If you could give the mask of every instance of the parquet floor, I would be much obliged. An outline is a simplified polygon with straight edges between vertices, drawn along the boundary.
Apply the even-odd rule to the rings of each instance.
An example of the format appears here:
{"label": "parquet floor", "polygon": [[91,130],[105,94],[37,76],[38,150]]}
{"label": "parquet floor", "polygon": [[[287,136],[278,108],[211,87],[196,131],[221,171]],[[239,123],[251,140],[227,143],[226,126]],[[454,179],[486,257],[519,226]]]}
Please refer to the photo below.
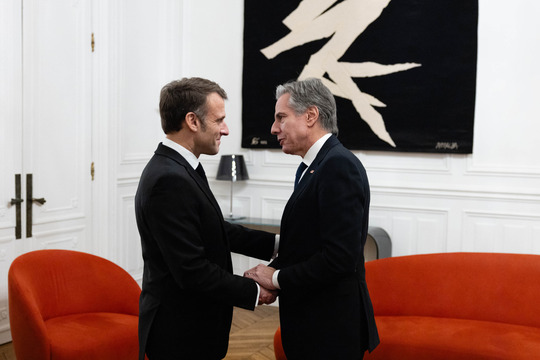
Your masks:
{"label": "parquet floor", "polygon": [[274,334],[279,325],[278,307],[270,306],[258,306],[255,311],[251,311],[235,308],[234,313],[229,342],[229,349],[225,360],[275,360],[273,348],[273,340]]}
{"label": "parquet floor", "polygon": [[15,357],[11,343],[7,343],[9,344],[0,345],[0,360],[15,360]]}
{"label": "parquet floor", "polygon": [[[275,360],[273,349],[273,337],[276,330],[279,325],[278,307],[270,306],[258,306],[255,311],[251,311],[235,308],[229,343],[229,350],[225,360]],[[12,344],[9,343],[4,345],[0,345],[0,360],[15,360]]]}

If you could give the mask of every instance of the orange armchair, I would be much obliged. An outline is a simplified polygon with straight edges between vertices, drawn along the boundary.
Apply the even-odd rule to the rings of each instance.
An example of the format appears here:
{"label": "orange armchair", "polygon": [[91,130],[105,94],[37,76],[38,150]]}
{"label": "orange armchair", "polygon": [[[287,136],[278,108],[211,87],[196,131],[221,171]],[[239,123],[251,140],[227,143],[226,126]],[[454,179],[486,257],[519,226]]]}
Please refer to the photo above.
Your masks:
{"label": "orange armchair", "polygon": [[85,253],[66,250],[40,250],[21,255],[13,261],[8,274],[9,315],[14,349],[17,360],[76,360],[94,359],[107,360],[136,359],[138,355],[138,339],[137,335],[140,286],[127,272],[117,265],[103,258]]}
{"label": "orange armchair", "polygon": [[283,349],[281,338],[281,331],[279,326],[274,335],[274,339],[273,343],[274,347],[274,352],[276,360],[287,360],[286,356]]}

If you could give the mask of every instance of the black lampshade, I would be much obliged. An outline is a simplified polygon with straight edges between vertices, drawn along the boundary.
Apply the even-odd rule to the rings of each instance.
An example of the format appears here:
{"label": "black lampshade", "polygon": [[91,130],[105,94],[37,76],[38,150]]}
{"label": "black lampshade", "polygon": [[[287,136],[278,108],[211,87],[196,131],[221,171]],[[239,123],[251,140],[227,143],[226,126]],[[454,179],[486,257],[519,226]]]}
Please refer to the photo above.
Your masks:
{"label": "black lampshade", "polygon": [[222,180],[235,181],[248,180],[249,177],[243,155],[222,155],[220,161],[216,178],[218,180]]}

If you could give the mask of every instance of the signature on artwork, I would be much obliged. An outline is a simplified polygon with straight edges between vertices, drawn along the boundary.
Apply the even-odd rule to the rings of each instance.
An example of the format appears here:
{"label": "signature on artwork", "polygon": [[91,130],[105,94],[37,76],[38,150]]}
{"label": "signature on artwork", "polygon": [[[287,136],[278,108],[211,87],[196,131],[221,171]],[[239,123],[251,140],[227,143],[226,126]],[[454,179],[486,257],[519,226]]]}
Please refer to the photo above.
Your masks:
{"label": "signature on artwork", "polygon": [[458,150],[459,146],[457,142],[437,142],[435,149],[440,150]]}

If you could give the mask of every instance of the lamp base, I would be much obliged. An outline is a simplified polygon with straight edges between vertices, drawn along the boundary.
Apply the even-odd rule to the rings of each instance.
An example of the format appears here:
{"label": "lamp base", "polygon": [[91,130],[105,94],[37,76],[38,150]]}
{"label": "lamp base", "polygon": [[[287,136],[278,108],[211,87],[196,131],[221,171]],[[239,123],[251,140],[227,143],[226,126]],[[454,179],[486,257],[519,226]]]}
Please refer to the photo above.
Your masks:
{"label": "lamp base", "polygon": [[230,215],[228,216],[224,216],[224,220],[230,220],[232,221],[244,219],[247,217],[243,216],[236,216]]}

